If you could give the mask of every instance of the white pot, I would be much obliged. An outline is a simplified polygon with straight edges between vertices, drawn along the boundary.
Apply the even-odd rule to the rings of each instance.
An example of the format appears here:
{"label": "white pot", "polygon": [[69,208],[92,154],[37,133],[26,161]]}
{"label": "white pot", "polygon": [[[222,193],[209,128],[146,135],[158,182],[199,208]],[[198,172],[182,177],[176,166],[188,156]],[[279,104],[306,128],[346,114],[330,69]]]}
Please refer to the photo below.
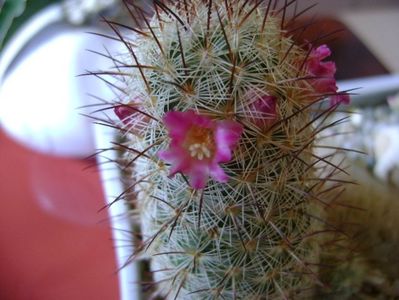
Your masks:
{"label": "white pot", "polygon": [[[76,77],[88,71],[107,70],[112,66],[112,62],[104,57],[89,52],[88,49],[103,52],[105,46],[113,53],[120,44],[111,43],[111,41],[89,33],[94,31],[99,32],[98,28],[74,27],[65,23],[60,5],[52,5],[40,12],[31,19],[15,34],[1,54],[0,67],[0,123],[3,130],[20,143],[37,151],[53,155],[83,157],[94,154],[96,149],[112,147],[110,143],[115,135],[113,131],[103,126],[93,126],[90,118],[82,115],[103,107],[89,107],[84,110],[80,107],[92,104],[98,104],[98,100],[93,98],[90,94],[110,100],[115,96],[103,82],[94,76]],[[126,267],[122,268],[133,251],[133,246],[130,221],[127,217],[127,206],[121,201],[114,204],[108,209],[114,244],[117,267],[121,269],[118,273],[121,300],[137,300],[141,299],[137,264],[133,263]],[[111,203],[123,190],[118,169],[105,167],[100,170],[107,203]],[[97,156],[100,164],[116,157],[116,153],[107,152],[108,159],[103,155]]]}
{"label": "white pot", "polygon": [[[120,171],[114,163],[111,164],[108,162],[117,160],[117,151],[109,150],[97,155],[97,157],[106,201],[107,205],[113,203],[107,208],[108,210],[117,261],[117,265],[120,269],[118,273],[119,278],[120,300],[138,300],[142,299],[141,294],[140,276],[138,264],[134,261],[126,265],[126,263],[129,259],[134,251],[133,235],[131,234],[132,228],[132,224],[129,217],[129,210],[128,205],[123,199],[114,203],[115,198],[124,193],[124,188],[121,179]],[[113,147],[112,141],[114,141],[116,136],[116,131],[108,127],[99,125],[95,127],[95,133],[96,147],[99,149],[107,149]]]}
{"label": "white pot", "polygon": [[77,77],[88,71],[104,70],[110,67],[111,62],[102,56],[91,53],[88,49],[100,51],[104,46],[111,47],[108,40],[87,32],[100,31],[96,28],[80,27],[74,27],[66,23],[63,19],[63,12],[59,4],[48,7],[26,22],[22,28],[14,35],[1,53],[0,60],[0,123],[3,129],[12,137],[21,143],[33,149],[44,153],[72,157],[84,157],[90,155],[95,151],[92,131],[91,120],[81,114],[88,114],[93,108],[81,108],[87,105],[99,102],[90,95],[100,95],[105,99],[110,99],[114,96],[102,82],[93,76]]}

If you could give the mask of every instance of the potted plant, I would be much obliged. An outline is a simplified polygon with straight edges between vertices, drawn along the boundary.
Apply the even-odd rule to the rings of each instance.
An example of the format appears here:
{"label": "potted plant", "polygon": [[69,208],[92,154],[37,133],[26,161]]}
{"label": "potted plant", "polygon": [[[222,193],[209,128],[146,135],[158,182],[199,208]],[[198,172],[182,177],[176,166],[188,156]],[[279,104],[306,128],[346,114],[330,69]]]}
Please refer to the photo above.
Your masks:
{"label": "potted plant", "polygon": [[[357,255],[356,230],[348,226],[367,202],[357,201],[345,191],[345,186],[353,183],[341,154],[348,150],[335,143],[326,142],[332,128],[347,118],[333,113],[349,103],[349,91],[339,91],[335,79],[335,63],[328,60],[331,52],[328,46],[321,43],[323,37],[303,41],[302,34],[310,25],[293,27],[293,21],[303,12],[295,12],[292,19],[287,18],[289,7],[296,1],[286,1],[281,8],[276,2],[248,1],[199,1],[154,2],[152,18],[130,1],[125,2],[125,8],[138,25],[142,20],[142,27],[134,28],[114,22],[108,22],[114,36],[125,48],[125,54],[106,54],[115,66],[111,70],[94,74],[111,76],[107,83],[117,92],[114,101],[102,104],[101,112],[112,112],[105,117],[97,119],[113,132],[100,147],[102,163],[118,162],[111,181],[105,180],[111,195],[109,209],[117,225],[116,235],[117,249],[120,253],[123,297],[135,299],[142,292],[169,299],[305,299],[325,297],[349,298],[361,291],[369,268]],[[138,261],[150,261],[144,273]],[[110,158],[102,151],[108,148],[114,151]],[[114,191],[116,178],[122,178],[118,188]]]}

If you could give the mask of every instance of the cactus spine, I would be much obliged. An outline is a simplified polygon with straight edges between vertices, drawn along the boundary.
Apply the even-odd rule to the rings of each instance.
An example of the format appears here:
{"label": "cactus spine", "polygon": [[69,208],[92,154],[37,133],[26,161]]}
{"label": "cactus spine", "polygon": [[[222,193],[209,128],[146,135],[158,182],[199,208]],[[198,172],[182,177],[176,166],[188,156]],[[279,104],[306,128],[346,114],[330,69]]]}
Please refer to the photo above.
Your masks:
{"label": "cactus spine", "polygon": [[[282,9],[273,9],[272,5],[260,8],[261,1],[194,1],[177,1],[174,6],[155,0],[154,16],[139,29],[137,38],[131,43],[126,36],[122,37],[116,25],[110,25],[127,47],[128,53],[125,58],[115,58],[122,79],[124,94],[115,104],[115,111],[122,120],[119,124],[125,137],[125,161],[134,167],[132,183],[125,194],[136,193],[135,211],[139,214],[143,241],[134,256],[147,255],[151,257],[151,267],[157,287],[157,293],[170,299],[266,299],[309,298],[317,279],[320,245],[325,227],[322,214],[331,194],[340,187],[328,188],[324,185],[339,168],[333,166],[328,157],[318,157],[314,151],[315,140],[326,125],[318,122],[330,114],[337,104],[325,109],[313,105],[326,99],[328,91],[317,88],[319,78],[309,71],[313,45],[297,45],[285,27],[288,22],[285,17],[287,1]],[[210,171],[206,167],[188,171],[190,162],[172,174],[173,163],[161,156],[174,142],[172,123],[168,125],[167,117],[170,112],[181,112],[181,131],[194,126],[198,131],[180,132],[181,136],[192,134],[179,149],[187,150],[197,166],[205,165],[217,151],[230,150],[229,160],[218,164],[222,169]],[[228,147],[220,145],[212,126],[198,129],[202,121],[234,129],[236,142]],[[203,171],[212,176],[203,183],[195,184],[191,179]],[[133,5],[129,8],[133,15],[141,15],[141,10]],[[190,123],[192,118],[204,118],[196,123]],[[324,173],[327,164],[333,171]],[[205,137],[212,141],[205,145]],[[340,97],[334,89],[331,94]]]}

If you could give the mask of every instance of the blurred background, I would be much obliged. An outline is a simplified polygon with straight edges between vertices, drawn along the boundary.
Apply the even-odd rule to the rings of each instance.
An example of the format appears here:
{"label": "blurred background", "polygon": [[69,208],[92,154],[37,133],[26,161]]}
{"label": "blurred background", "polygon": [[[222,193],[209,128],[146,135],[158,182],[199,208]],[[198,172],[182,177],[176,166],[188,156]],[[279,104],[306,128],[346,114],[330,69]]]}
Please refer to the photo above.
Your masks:
{"label": "blurred background", "polygon": [[[110,61],[87,50],[103,52],[107,49],[118,50],[119,46],[99,36],[108,33],[98,14],[120,21],[126,17],[119,0],[0,0],[0,200],[0,300],[118,299],[119,295],[112,237],[106,209],[99,212],[105,202],[95,158],[86,158],[96,151],[95,136],[91,120],[84,115],[93,112],[92,103],[115,97],[97,78],[76,76],[88,71],[107,69]],[[349,158],[354,163],[359,182],[363,181],[379,195],[385,208],[397,207],[399,182],[399,42],[399,2],[395,0],[319,0],[316,7],[302,16],[300,22],[306,22],[316,14],[322,27],[316,32],[309,31],[309,37],[319,34],[320,29],[330,32],[340,28],[345,29],[329,40],[337,66],[337,77],[341,91],[360,87],[353,99],[354,105],[348,109],[354,113],[341,130],[355,132],[354,138],[338,138],[332,142],[346,148],[356,148],[369,154],[350,153]],[[315,1],[297,0],[297,11],[313,5]],[[144,1],[134,1],[141,5],[151,5]]]}

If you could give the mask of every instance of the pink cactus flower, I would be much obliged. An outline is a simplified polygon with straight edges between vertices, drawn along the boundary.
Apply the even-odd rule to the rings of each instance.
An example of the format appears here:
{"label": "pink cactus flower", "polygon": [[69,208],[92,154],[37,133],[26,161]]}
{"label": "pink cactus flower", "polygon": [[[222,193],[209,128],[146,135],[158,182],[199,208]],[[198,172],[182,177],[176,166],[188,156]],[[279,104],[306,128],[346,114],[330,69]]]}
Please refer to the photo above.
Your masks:
{"label": "pink cactus flower", "polygon": [[273,96],[265,95],[260,97],[251,104],[249,108],[250,114],[250,121],[257,126],[262,129],[268,128],[275,122],[277,118],[276,105],[277,98]]}
{"label": "pink cactus flower", "polygon": [[139,97],[134,99],[127,104],[121,104],[114,106],[114,111],[115,115],[119,118],[124,125],[127,126],[130,132],[136,134],[150,122],[149,116],[144,114],[141,110],[143,109],[142,105],[142,101]]}
{"label": "pink cactus flower", "polygon": [[132,119],[137,112],[138,111],[128,105],[122,104],[121,104],[114,107],[114,112],[117,117],[124,123],[122,124],[128,125],[131,123]]}
{"label": "pink cactus flower", "polygon": [[344,104],[346,105],[350,104],[350,97],[348,94],[344,93],[340,94],[330,96],[329,104],[330,102],[330,107],[335,106],[340,104]]}
{"label": "pink cactus flower", "polygon": [[232,152],[239,140],[243,131],[242,125],[237,122],[230,120],[213,120],[208,117],[200,115],[191,110],[184,112],[173,111],[165,114],[164,123],[169,132],[169,136],[171,139],[169,149],[159,152],[158,156],[163,160],[171,164],[170,177],[179,172],[188,175],[190,184],[194,189],[200,189],[205,187],[209,176],[219,182],[227,182],[228,177],[219,164],[230,161],[232,157]]}
{"label": "pink cactus flower", "polygon": [[306,66],[309,73],[312,77],[317,77],[310,80],[310,81],[314,88],[317,93],[324,94],[333,94],[330,98],[330,106],[333,106],[341,104],[349,104],[350,100],[349,95],[345,93],[337,93],[338,87],[337,87],[335,78],[336,68],[335,63],[331,61],[322,61],[331,55],[331,51],[327,45],[322,45],[317,48],[312,50],[309,56]]}

